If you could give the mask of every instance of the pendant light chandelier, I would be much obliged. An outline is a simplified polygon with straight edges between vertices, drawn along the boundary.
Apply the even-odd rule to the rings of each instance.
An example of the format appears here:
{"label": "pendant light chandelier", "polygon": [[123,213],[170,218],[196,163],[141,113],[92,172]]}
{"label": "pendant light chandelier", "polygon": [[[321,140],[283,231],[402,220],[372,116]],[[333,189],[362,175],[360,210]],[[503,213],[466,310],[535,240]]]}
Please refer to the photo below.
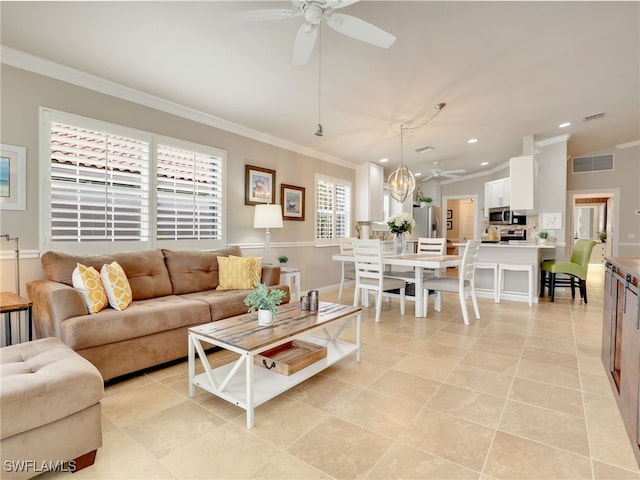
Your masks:
{"label": "pendant light chandelier", "polygon": [[400,132],[400,165],[388,176],[388,186],[389,194],[400,203],[403,203],[412,194],[415,189],[415,178],[413,174],[403,163],[403,142],[405,126],[401,123]]}
{"label": "pendant light chandelier", "polygon": [[400,163],[399,167],[392,171],[388,177],[387,181],[389,194],[398,202],[402,203],[413,194],[416,186],[414,174],[403,164],[403,154],[404,134],[405,130],[411,130],[421,128],[427,125],[444,107],[446,103],[440,103],[435,106],[436,112],[422,124],[412,127],[406,127],[402,123],[400,127]]}

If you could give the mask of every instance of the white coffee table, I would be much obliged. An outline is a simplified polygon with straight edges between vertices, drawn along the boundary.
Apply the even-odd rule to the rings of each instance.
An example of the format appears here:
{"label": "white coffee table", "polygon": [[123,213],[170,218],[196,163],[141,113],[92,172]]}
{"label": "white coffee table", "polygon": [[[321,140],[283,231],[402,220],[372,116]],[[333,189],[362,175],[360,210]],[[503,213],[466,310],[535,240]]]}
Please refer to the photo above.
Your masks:
{"label": "white coffee table", "polygon": [[[301,311],[299,302],[279,306],[277,316],[273,325],[266,327],[258,326],[257,313],[246,314],[190,328],[188,332],[188,355],[189,395],[193,397],[197,386],[246,410],[247,414],[247,428],[253,428],[255,408],[355,352],[356,360],[360,362],[360,336],[361,308],[321,301],[317,312]],[[294,339],[301,339],[327,348],[327,356],[290,375],[283,375],[254,364],[254,356]],[[215,368],[211,367],[204,350],[203,344],[214,345],[241,355],[237,361]],[[355,318],[356,338],[355,344],[338,338]],[[201,374],[195,375],[196,351],[205,371]]]}

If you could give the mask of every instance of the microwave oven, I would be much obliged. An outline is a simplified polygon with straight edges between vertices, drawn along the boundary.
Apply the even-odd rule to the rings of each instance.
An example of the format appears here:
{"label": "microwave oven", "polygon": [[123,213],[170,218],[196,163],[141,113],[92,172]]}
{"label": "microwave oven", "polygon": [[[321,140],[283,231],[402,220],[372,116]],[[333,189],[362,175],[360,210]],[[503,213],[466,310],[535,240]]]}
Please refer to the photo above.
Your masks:
{"label": "microwave oven", "polygon": [[520,212],[511,211],[509,207],[499,207],[495,208],[489,208],[489,224],[494,225],[526,225],[527,220],[526,216],[519,213]]}

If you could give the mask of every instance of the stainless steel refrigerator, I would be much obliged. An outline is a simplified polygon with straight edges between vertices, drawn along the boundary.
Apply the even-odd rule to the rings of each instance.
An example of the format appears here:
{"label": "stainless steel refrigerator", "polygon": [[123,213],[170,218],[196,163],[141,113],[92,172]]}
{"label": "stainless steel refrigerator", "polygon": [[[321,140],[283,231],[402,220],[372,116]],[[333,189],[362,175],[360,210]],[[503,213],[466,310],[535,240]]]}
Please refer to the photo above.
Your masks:
{"label": "stainless steel refrigerator", "polygon": [[413,217],[416,223],[415,227],[412,232],[411,239],[416,240],[420,237],[435,238],[441,238],[442,229],[440,223],[441,223],[440,208],[435,206],[427,206],[423,207],[417,206],[413,206]]}

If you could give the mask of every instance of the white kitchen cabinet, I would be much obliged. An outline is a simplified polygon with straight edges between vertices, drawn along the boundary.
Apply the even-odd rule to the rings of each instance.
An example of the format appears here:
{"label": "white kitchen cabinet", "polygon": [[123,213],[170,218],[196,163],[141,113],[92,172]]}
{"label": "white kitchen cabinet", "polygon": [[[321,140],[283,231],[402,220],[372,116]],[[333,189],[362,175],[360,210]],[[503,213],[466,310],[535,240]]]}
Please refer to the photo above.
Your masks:
{"label": "white kitchen cabinet", "polygon": [[512,210],[521,210],[536,211],[536,200],[535,196],[536,192],[537,174],[533,155],[527,155],[511,158],[509,162],[510,168],[510,206]]}
{"label": "white kitchen cabinet", "polygon": [[510,206],[510,177],[505,177],[507,178],[500,179],[485,183],[485,216],[488,216],[488,211],[490,208]]}
{"label": "white kitchen cabinet", "polygon": [[384,171],[381,166],[371,163],[366,163],[357,167],[356,174],[356,198],[355,213],[357,222],[363,222],[380,221],[384,219],[383,204]]}

